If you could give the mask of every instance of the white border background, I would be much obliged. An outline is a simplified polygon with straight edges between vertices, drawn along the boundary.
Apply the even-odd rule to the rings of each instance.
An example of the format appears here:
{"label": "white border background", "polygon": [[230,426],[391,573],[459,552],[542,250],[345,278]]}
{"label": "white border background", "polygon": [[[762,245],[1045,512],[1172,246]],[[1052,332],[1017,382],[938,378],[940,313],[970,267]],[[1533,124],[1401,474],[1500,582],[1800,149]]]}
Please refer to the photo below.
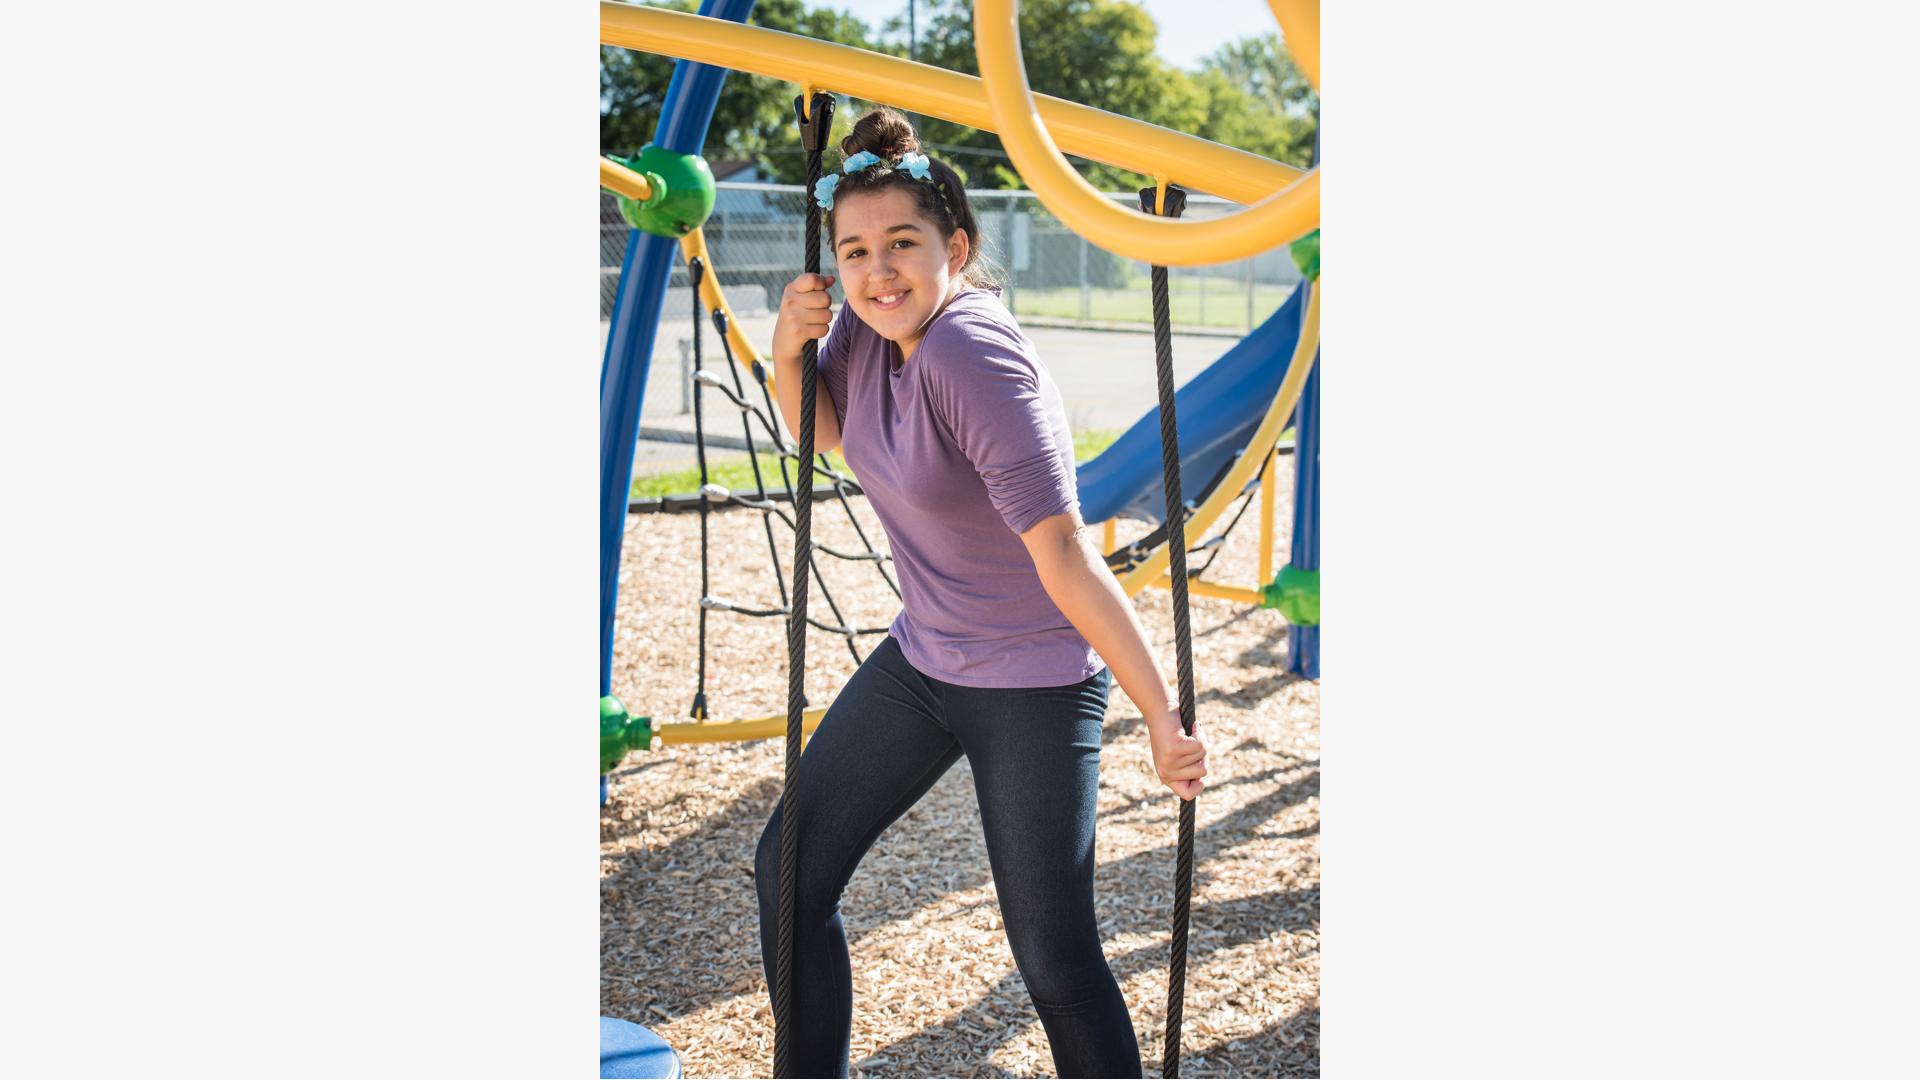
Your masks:
{"label": "white border background", "polygon": [[[592,1076],[598,932],[590,705],[596,670],[597,345],[585,305],[596,275],[587,151],[596,144],[594,9],[339,3],[320,8],[224,4],[35,8],[16,18],[0,60],[8,133],[0,444],[7,470],[5,632],[8,1059],[54,1073],[190,1067],[199,1074]],[[1324,1062],[1327,1075],[1893,1072],[1913,1013],[1913,562],[1914,24],[1881,5],[1662,5],[1628,9],[1485,3],[1327,7],[1326,597]]]}

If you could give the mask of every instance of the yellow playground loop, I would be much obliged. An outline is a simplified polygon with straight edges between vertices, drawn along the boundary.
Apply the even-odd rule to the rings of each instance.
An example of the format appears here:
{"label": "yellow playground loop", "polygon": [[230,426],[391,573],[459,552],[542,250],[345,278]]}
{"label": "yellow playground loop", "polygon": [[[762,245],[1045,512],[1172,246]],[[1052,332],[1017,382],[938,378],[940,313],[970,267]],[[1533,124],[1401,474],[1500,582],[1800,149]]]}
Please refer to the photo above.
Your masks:
{"label": "yellow playground loop", "polygon": [[[1162,266],[1204,265],[1243,259],[1293,241],[1319,227],[1319,169],[1300,169],[1213,142],[1073,102],[1031,92],[1025,75],[1018,28],[1018,0],[975,0],[975,35],[981,78],[846,46],[704,16],[601,0],[601,43],[793,82],[804,100],[817,91],[837,92],[997,133],[1023,179],[1051,212],[1090,242],[1124,257]],[[1311,280],[1300,333],[1286,373],[1262,421],[1231,469],[1186,521],[1190,532],[1201,535],[1219,519],[1273,454],[1319,353],[1321,283]],[[1171,184],[1208,192],[1248,205],[1231,215],[1199,222],[1134,213],[1101,196],[1066,163],[1063,151],[1152,177],[1162,192]],[[1314,0],[1269,0],[1296,65],[1316,88],[1319,84],[1318,8]],[[785,733],[785,717],[740,722],[663,724],[653,729],[665,744],[773,737]],[[699,287],[707,309],[727,311],[727,337],[735,360],[750,369],[762,357],[733,319],[715,274],[708,273]],[[1165,544],[1119,578],[1126,594],[1168,584],[1169,548]],[[653,192],[647,177],[602,158],[601,185],[630,198],[645,200]],[[683,256],[712,265],[701,230],[696,227],[680,240]],[[1195,581],[1194,592],[1257,602],[1256,591]],[[1270,485],[1262,483],[1262,517],[1271,527],[1272,507]],[[825,709],[812,709],[805,716],[809,733]],[[1266,576],[1271,552],[1263,552],[1260,573]]]}
{"label": "yellow playground loop", "polygon": [[[1023,180],[1056,217],[1089,240],[1117,254],[1157,265],[1202,265],[1246,258],[1311,231],[1319,222],[1319,167],[1247,209],[1208,221],[1185,221],[1136,213],[1103,197],[1064,160],[1036,109],[1022,62],[1017,0],[976,0],[974,17],[976,49],[995,128]],[[1175,180],[1163,169],[1143,170],[1163,189]],[[1212,188],[1211,184],[1198,180],[1193,186]]]}

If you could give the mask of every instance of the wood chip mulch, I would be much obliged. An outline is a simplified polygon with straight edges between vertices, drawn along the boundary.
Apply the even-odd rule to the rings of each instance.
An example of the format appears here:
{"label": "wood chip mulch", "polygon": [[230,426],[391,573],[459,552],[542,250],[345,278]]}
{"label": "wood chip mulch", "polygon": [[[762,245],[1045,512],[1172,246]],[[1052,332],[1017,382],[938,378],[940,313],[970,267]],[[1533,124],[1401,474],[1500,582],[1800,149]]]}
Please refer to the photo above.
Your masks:
{"label": "wood chip mulch", "polygon": [[[1210,744],[1210,784],[1199,800],[1181,1071],[1187,1077],[1319,1076],[1319,685],[1286,674],[1287,628],[1278,613],[1196,595],[1191,605],[1199,732]],[[677,1049],[688,1077],[764,1077],[772,1071],[773,1027],[760,956],[752,865],[756,840],[780,795],[784,756],[780,738],[747,743],[672,746],[632,755],[614,774],[602,818],[602,1013],[646,1024]],[[877,842],[850,882],[841,901],[853,971],[852,1076],[1053,1076],[1053,1060],[1004,938],[967,763],[964,759]],[[1132,1013],[1147,1077],[1161,1076],[1178,802],[1154,775],[1139,712],[1116,685],[1105,725],[1095,882],[1105,950]],[[685,513],[631,518],[624,548],[613,689],[632,711],[666,723],[684,720],[696,688],[700,518]],[[708,613],[707,692],[714,721],[785,715],[786,647],[783,621]],[[780,606],[761,513],[736,509],[711,515],[711,593],[755,608]],[[899,604],[872,564],[823,559],[818,581],[859,625],[886,626]],[[808,638],[808,701],[824,705],[856,666],[841,639],[817,631]],[[1208,578],[1228,584],[1254,584],[1257,505],[1232,534]],[[1175,669],[1170,593],[1151,588],[1135,600],[1170,676]],[[826,501],[814,507],[815,538],[842,551],[861,550],[843,508]],[[1291,467],[1281,460],[1275,565],[1285,563]],[[885,539],[863,499],[851,508],[877,545]],[[791,557],[792,533],[774,521],[783,572]],[[1121,541],[1146,533],[1146,525],[1122,521]],[[828,617],[819,583],[809,608]]]}

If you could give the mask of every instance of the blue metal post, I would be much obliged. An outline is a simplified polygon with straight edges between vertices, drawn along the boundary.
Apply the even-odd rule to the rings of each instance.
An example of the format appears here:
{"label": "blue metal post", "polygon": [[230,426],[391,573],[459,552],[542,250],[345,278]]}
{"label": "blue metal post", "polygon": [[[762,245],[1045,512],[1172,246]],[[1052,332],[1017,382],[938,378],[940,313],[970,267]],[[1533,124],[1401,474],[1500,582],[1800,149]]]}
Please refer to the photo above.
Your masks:
{"label": "blue metal post", "polygon": [[[635,442],[655,336],[677,242],[637,230],[630,239],[614,304],[601,385],[601,632],[600,695],[611,693],[614,622],[622,542],[627,515]],[[663,103],[654,144],[678,153],[700,153],[727,70],[684,61],[678,63]],[[703,0],[699,14],[743,23],[753,8],[753,0]]]}
{"label": "blue metal post", "polygon": [[[613,310],[601,385],[601,623],[600,696],[610,694],[614,623],[621,549],[628,507],[635,443],[654,341],[677,243],[667,238],[636,231],[629,242]],[[727,70],[683,61],[677,64],[663,104],[654,144],[678,153],[700,153]],[[680,1059],[666,1043],[642,1026],[603,1016],[601,1020],[601,1077],[680,1077]],[[753,0],[703,0],[699,14],[743,23],[753,7]],[[606,777],[600,777],[602,805],[607,798]]]}
{"label": "blue metal post", "polygon": [[[1318,355],[1303,387],[1294,422],[1296,449],[1294,457],[1295,477],[1293,528],[1290,564],[1301,569],[1316,570],[1320,568],[1319,543],[1319,460],[1320,436],[1319,406],[1322,365]],[[1289,626],[1289,672],[1312,679],[1320,678],[1320,626]]]}

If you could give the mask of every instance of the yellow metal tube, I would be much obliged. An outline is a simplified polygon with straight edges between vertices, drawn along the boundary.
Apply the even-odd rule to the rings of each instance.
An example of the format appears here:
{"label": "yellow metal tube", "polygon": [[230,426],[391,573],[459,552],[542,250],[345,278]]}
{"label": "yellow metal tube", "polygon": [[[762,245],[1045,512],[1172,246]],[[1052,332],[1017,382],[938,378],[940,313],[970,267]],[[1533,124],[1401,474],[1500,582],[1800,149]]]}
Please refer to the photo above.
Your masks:
{"label": "yellow metal tube", "polygon": [[[1250,257],[1308,233],[1320,224],[1318,167],[1283,189],[1269,189],[1254,206],[1217,218],[1187,221],[1144,215],[1106,198],[1067,163],[1054,141],[1030,91],[1021,54],[1017,0],[975,0],[974,11],[976,53],[994,123],[1004,147],[1026,184],[1056,217],[1087,240],[1117,254],[1157,265],[1207,265]],[[1163,170],[1151,170],[1163,187],[1169,176]],[[1203,177],[1197,186],[1211,187]]]}
{"label": "yellow metal tube", "polygon": [[1269,5],[1281,27],[1284,42],[1296,66],[1318,92],[1320,84],[1319,65],[1319,0],[1268,0]]}
{"label": "yellow metal tube", "polygon": [[[1201,579],[1188,579],[1188,590],[1191,594],[1231,600],[1258,606],[1262,598],[1259,590],[1225,585]],[[1164,574],[1151,583],[1154,588],[1171,588],[1171,579],[1169,575]]]}
{"label": "yellow metal tube", "polygon": [[[696,15],[601,0],[601,43],[730,68],[891,105],[980,129],[993,129],[992,111],[979,78],[847,46]],[[1244,151],[1044,94],[1035,98],[1037,111],[1061,147],[1071,153],[1244,203],[1260,200],[1301,178],[1302,170]]]}
{"label": "yellow metal tube", "polygon": [[600,166],[600,187],[639,201],[647,201],[653,197],[652,186],[647,177],[603,156],[599,158]]}
{"label": "yellow metal tube", "polygon": [[719,285],[716,270],[705,243],[702,229],[696,228],[681,239],[680,245],[683,256],[690,266],[693,259],[700,259],[706,268],[700,287],[700,294],[709,321],[712,310],[719,309],[725,313],[727,320],[727,337],[734,359],[750,372],[755,361],[761,361],[766,372],[768,392],[774,393],[773,364],[765,361],[741,329]]}
{"label": "yellow metal tube", "polygon": [[[783,715],[754,720],[732,722],[663,724],[655,729],[655,734],[667,745],[745,741],[785,736],[787,728],[787,716]],[[803,714],[803,737],[812,733],[819,725],[827,710],[823,707],[807,710]]]}
{"label": "yellow metal tube", "polygon": [[1273,559],[1275,502],[1275,475],[1280,467],[1277,451],[1269,449],[1267,471],[1261,485],[1260,500],[1260,545],[1256,582],[1263,585],[1271,581],[1273,574]]}
{"label": "yellow metal tube", "polygon": [[[1298,341],[1286,374],[1265,417],[1241,454],[1223,479],[1187,523],[1190,534],[1203,534],[1242,490],[1265,455],[1270,453],[1288,422],[1319,347],[1322,279],[1313,282]],[[1130,597],[1166,573],[1171,554],[1164,543],[1142,563],[1119,578],[1123,589]]]}

